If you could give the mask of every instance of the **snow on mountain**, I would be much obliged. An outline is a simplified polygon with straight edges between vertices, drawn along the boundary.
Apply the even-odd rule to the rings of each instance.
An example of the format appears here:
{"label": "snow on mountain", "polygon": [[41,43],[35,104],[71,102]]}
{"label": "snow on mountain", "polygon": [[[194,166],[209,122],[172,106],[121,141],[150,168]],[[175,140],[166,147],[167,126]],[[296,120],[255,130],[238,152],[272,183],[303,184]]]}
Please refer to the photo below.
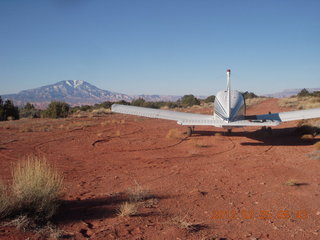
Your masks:
{"label": "snow on mountain", "polygon": [[38,106],[44,107],[52,101],[63,101],[68,103],[74,106],[77,105],[83,105],[87,104],[89,105],[106,101],[117,101],[124,100],[129,102],[140,97],[141,97],[148,101],[175,101],[181,96],[172,96],[150,95],[137,95],[133,96],[120,93],[113,92],[106,90],[102,90],[91,84],[82,80],[64,80],[51,85],[47,85],[42,87],[22,91],[16,94],[3,95],[2,98],[5,99],[11,99],[15,104],[19,105],[23,105],[30,102]]}

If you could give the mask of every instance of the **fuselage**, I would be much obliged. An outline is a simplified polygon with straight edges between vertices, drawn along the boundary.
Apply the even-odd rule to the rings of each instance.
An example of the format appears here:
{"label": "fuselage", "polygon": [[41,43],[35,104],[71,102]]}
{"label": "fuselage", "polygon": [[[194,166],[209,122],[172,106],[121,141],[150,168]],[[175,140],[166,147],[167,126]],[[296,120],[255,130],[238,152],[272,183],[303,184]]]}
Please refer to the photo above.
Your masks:
{"label": "fuselage", "polygon": [[231,90],[229,91],[219,91],[216,96],[214,103],[214,119],[218,120],[222,120],[226,122],[230,122],[244,119],[245,111],[245,101],[242,93],[239,92],[235,90]]}

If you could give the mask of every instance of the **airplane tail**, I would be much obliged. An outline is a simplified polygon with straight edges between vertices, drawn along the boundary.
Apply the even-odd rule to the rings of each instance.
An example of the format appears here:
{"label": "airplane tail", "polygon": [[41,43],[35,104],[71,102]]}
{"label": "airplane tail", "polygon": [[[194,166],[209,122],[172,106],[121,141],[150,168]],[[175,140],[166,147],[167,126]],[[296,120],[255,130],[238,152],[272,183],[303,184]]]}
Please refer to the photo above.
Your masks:
{"label": "airplane tail", "polygon": [[[231,71],[229,68],[227,71],[227,107],[228,107],[227,111],[228,119],[230,118],[231,112],[231,83],[230,79]],[[228,121],[229,123],[229,120]]]}

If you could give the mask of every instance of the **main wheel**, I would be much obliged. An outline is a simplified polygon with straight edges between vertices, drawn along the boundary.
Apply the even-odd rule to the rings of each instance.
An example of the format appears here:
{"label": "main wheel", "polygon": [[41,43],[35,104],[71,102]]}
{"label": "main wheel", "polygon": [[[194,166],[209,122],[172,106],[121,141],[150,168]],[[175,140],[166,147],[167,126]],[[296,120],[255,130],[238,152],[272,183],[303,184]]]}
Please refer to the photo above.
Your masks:
{"label": "main wheel", "polygon": [[187,132],[187,137],[190,137],[192,135],[192,131],[193,132],[191,127],[188,127]]}

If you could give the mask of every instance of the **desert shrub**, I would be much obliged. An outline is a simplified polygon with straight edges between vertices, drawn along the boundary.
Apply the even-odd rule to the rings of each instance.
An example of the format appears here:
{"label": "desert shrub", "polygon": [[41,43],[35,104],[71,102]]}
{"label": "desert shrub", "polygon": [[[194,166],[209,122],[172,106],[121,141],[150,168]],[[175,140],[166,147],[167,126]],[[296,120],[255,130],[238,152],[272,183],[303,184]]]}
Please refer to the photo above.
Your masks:
{"label": "desert shrub", "polygon": [[11,219],[10,224],[23,229],[36,227],[47,224],[49,219],[54,215],[58,206],[58,200],[62,187],[62,183],[63,179],[51,165],[47,163],[46,159],[34,156],[30,156],[19,162],[12,171],[12,183],[10,186],[6,186],[0,182],[0,219]]}
{"label": "desert shrub", "polygon": [[144,105],[146,101],[142,98],[140,98],[133,100],[131,103],[131,105],[136,106],[143,106]]}
{"label": "desert shrub", "polygon": [[118,216],[124,217],[128,216],[132,216],[138,213],[139,203],[135,202],[125,202],[121,204],[118,211]]}
{"label": "desert shrub", "polygon": [[247,99],[258,98],[258,97],[255,93],[246,91],[246,92],[243,93],[244,98]]}
{"label": "desert shrub", "polygon": [[58,199],[62,190],[63,178],[58,173],[47,161],[44,157],[30,156],[17,164],[12,173],[13,178],[12,187],[12,196],[14,200],[13,207],[13,215],[25,216],[32,220],[38,224],[46,223],[54,214],[56,212],[58,205]]}
{"label": "desert shrub", "polygon": [[320,97],[320,91],[315,91],[311,94],[315,97]]}
{"label": "desert shrub", "polygon": [[7,100],[4,102],[3,103],[1,96],[0,99],[0,121],[4,121],[10,119],[16,120],[19,119],[19,112],[18,108],[14,106],[13,102],[11,100]]}
{"label": "desert shrub", "polygon": [[199,105],[200,103],[199,99],[197,99],[194,95],[190,94],[191,95],[185,95],[181,98],[180,102],[182,105],[183,106],[188,106]]}
{"label": "desert shrub", "polygon": [[29,103],[26,104],[26,105],[19,110],[20,116],[22,118],[39,118],[40,116],[40,110],[37,110],[34,106],[33,104]]}
{"label": "desert shrub", "polygon": [[87,111],[92,110],[93,107],[88,105],[82,105],[81,107],[80,105],[80,110],[83,111]]}
{"label": "desert shrub", "polygon": [[308,154],[309,157],[314,160],[320,160],[320,150],[316,150]]}
{"label": "desert shrub", "polygon": [[182,133],[178,130],[180,129],[175,128],[174,129],[170,129],[167,134],[166,137],[167,138],[179,139],[182,138]]}
{"label": "desert shrub", "polygon": [[213,103],[215,100],[215,96],[213,95],[209,96],[203,101],[206,103]]}
{"label": "desert shrub", "polygon": [[10,197],[7,192],[6,187],[3,183],[4,182],[0,181],[0,219],[6,217],[10,211],[10,205],[11,201]]}
{"label": "desert shrub", "polygon": [[292,179],[287,180],[284,184],[284,185],[289,186],[296,186],[300,184],[296,181],[298,180]]}
{"label": "desert shrub", "polygon": [[166,106],[169,108],[175,108],[179,107],[179,104],[176,102],[167,102]]}
{"label": "desert shrub", "polygon": [[143,107],[151,108],[158,109],[160,108],[162,104],[161,103],[153,102],[145,102],[143,105]]}
{"label": "desert shrub", "polygon": [[55,118],[64,118],[68,116],[70,108],[70,106],[66,103],[64,102],[54,101],[50,103],[48,107],[44,113],[45,118],[46,117]]}
{"label": "desert shrub", "polygon": [[111,107],[113,103],[114,102],[106,101],[104,102],[103,102],[99,104],[95,104],[95,107],[98,108],[109,108],[107,109],[111,108]]}
{"label": "desert shrub", "polygon": [[305,89],[303,89],[296,95],[299,97],[303,97],[310,96],[310,94],[308,90],[304,88]]}
{"label": "desert shrub", "polygon": [[120,100],[120,101],[114,103],[119,104],[126,105],[130,105],[130,103],[124,100]]}
{"label": "desert shrub", "polygon": [[141,185],[136,182],[135,181],[135,186],[131,188],[128,189],[128,195],[130,202],[137,202],[141,201],[146,200],[152,197],[152,195],[149,190],[144,189]]}

